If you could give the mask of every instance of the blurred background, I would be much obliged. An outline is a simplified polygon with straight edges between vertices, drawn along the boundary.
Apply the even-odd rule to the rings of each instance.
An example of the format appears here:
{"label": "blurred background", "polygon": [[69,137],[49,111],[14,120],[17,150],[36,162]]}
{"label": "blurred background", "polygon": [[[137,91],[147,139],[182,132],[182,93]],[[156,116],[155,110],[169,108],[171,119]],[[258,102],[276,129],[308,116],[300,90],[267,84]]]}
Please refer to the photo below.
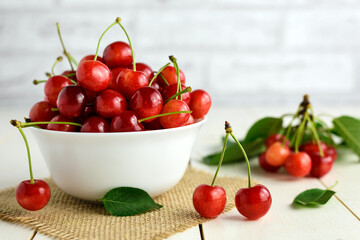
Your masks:
{"label": "blurred background", "polygon": [[[57,34],[55,23],[59,22],[67,49],[78,61],[85,55],[95,53],[97,42],[102,32],[119,16],[131,38],[135,52],[136,61],[146,63],[156,70],[166,63],[170,54],[177,57],[179,65],[186,75],[187,84],[194,88],[202,88],[209,92],[216,106],[232,105],[261,106],[286,105],[297,104],[305,93],[309,93],[312,100],[323,105],[360,105],[360,0],[211,0],[207,1],[193,0],[130,0],[76,0],[14,0],[0,2],[0,106],[24,106],[30,108],[35,102],[43,99],[43,85],[32,86],[33,79],[45,79],[44,73],[50,69],[57,56],[63,53]],[[100,54],[109,43],[120,40],[126,41],[125,35],[118,26],[110,30],[101,43]],[[55,68],[57,73],[69,68],[65,60]]]}

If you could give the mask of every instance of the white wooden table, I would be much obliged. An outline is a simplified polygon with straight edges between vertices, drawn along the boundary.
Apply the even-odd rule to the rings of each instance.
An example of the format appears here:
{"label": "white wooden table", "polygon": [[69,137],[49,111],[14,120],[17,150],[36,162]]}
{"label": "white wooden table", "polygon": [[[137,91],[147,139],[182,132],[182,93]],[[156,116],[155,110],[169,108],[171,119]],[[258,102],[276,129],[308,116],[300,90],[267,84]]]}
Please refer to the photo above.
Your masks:
{"label": "white wooden table", "polygon": [[[360,164],[359,159],[355,154],[341,153],[331,172],[321,179],[309,178],[295,179],[282,172],[276,174],[266,173],[260,169],[256,159],[251,161],[253,177],[268,187],[272,195],[273,201],[272,207],[266,216],[256,221],[245,220],[235,209],[208,222],[172,236],[168,239],[204,239],[208,240],[229,239],[360,239],[360,182]],[[199,157],[221,148],[221,137],[224,133],[224,120],[229,121],[232,125],[234,133],[238,138],[242,138],[251,124],[262,116],[279,116],[286,112],[293,112],[297,106],[292,107],[272,108],[255,107],[251,108],[237,107],[213,107],[208,117],[208,121],[203,128],[194,148],[192,162],[193,167],[214,173],[215,167],[206,166],[199,161]],[[16,185],[21,181],[29,178],[28,173],[26,150],[20,135],[16,129],[9,124],[9,120],[14,118],[21,119],[29,113],[27,109],[10,109],[0,108],[0,189]],[[332,185],[337,181],[338,185],[333,189],[338,193],[325,206],[314,208],[308,208],[294,209],[291,205],[293,198],[302,191],[311,188],[325,188]],[[0,220],[0,239],[51,239],[35,231],[22,226]],[[33,161],[33,167],[36,178],[48,177],[49,173],[35,141],[30,133],[28,135]],[[356,116],[360,116],[360,109],[355,107],[321,108],[313,104],[317,113],[324,112],[337,116],[345,114]],[[220,171],[220,175],[247,177],[246,167],[244,164],[223,165]],[[228,201],[233,201],[233,196],[228,196]],[[201,237],[200,230],[201,228],[203,234]]]}

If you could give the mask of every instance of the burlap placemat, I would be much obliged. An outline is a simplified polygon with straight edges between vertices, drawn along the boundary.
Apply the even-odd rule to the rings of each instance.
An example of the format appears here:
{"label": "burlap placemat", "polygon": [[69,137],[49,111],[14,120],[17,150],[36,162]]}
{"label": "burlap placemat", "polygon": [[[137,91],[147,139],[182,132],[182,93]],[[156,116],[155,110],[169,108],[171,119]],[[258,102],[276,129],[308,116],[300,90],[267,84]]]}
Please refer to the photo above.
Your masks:
{"label": "burlap placemat", "polygon": [[[198,185],[203,183],[210,184],[213,176],[214,175],[193,170],[187,170],[183,178],[175,187],[164,194],[155,198],[155,201],[164,206],[159,210],[148,212],[140,215],[129,217],[117,217],[109,215],[105,210],[103,206],[90,203],[70,196],[62,191],[55,185],[51,179],[46,179],[51,189],[52,193],[51,200],[45,208],[39,211],[33,212],[22,209],[17,203],[15,197],[15,188],[7,189],[0,192],[0,219],[23,224],[51,237],[63,239],[162,239],[209,220],[200,216],[193,207],[192,200],[192,195],[194,190]],[[227,196],[227,204],[224,212],[228,211],[234,207],[234,197],[237,190],[241,187],[247,187],[247,179],[228,177],[218,177],[216,181],[216,185],[220,185],[226,190]]]}

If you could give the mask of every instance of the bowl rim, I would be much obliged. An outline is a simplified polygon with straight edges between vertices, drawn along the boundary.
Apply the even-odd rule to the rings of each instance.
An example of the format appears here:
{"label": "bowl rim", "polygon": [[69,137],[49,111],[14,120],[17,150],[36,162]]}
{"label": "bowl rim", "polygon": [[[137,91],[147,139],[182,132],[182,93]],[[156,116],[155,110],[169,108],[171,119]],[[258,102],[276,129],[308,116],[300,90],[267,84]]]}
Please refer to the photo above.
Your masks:
{"label": "bowl rim", "polygon": [[180,127],[166,129],[162,129],[143,131],[123,132],[107,132],[103,133],[91,132],[72,132],[56,131],[33,127],[29,127],[26,129],[31,129],[31,131],[40,132],[45,132],[50,134],[54,134],[59,135],[57,134],[68,135],[78,135],[76,136],[82,135],[91,136],[95,135],[100,136],[106,136],[123,135],[121,136],[130,135],[142,135],[155,134],[159,134],[171,132],[175,132],[180,131],[186,129],[190,129],[195,128],[202,125],[207,121],[207,117],[206,116],[201,120],[192,124]]}

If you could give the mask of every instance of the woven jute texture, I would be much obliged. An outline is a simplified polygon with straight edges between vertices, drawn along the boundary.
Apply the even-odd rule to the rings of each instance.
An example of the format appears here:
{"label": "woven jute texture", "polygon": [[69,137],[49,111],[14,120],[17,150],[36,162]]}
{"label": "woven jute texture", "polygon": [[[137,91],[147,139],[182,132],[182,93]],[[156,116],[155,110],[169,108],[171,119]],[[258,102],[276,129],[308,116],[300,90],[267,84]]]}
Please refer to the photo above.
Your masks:
{"label": "woven jute texture", "polygon": [[[52,191],[51,199],[47,206],[39,211],[33,212],[24,210],[17,204],[15,196],[15,188],[7,189],[0,192],[0,219],[25,225],[51,237],[59,239],[144,239],[163,239],[209,220],[202,217],[193,209],[192,196],[194,189],[200,184],[205,183],[210,184],[212,179],[212,174],[191,170],[187,170],[181,181],[173,188],[160,196],[153,199],[164,207],[161,209],[130,217],[117,217],[109,215],[105,210],[103,206],[90,203],[73,197],[63,192],[55,185],[51,179],[46,179]],[[247,183],[247,179],[224,177],[218,177],[216,181],[216,185],[221,185],[226,191],[228,199],[224,213],[228,211],[234,207],[234,197],[237,190],[241,187],[246,187]]]}

